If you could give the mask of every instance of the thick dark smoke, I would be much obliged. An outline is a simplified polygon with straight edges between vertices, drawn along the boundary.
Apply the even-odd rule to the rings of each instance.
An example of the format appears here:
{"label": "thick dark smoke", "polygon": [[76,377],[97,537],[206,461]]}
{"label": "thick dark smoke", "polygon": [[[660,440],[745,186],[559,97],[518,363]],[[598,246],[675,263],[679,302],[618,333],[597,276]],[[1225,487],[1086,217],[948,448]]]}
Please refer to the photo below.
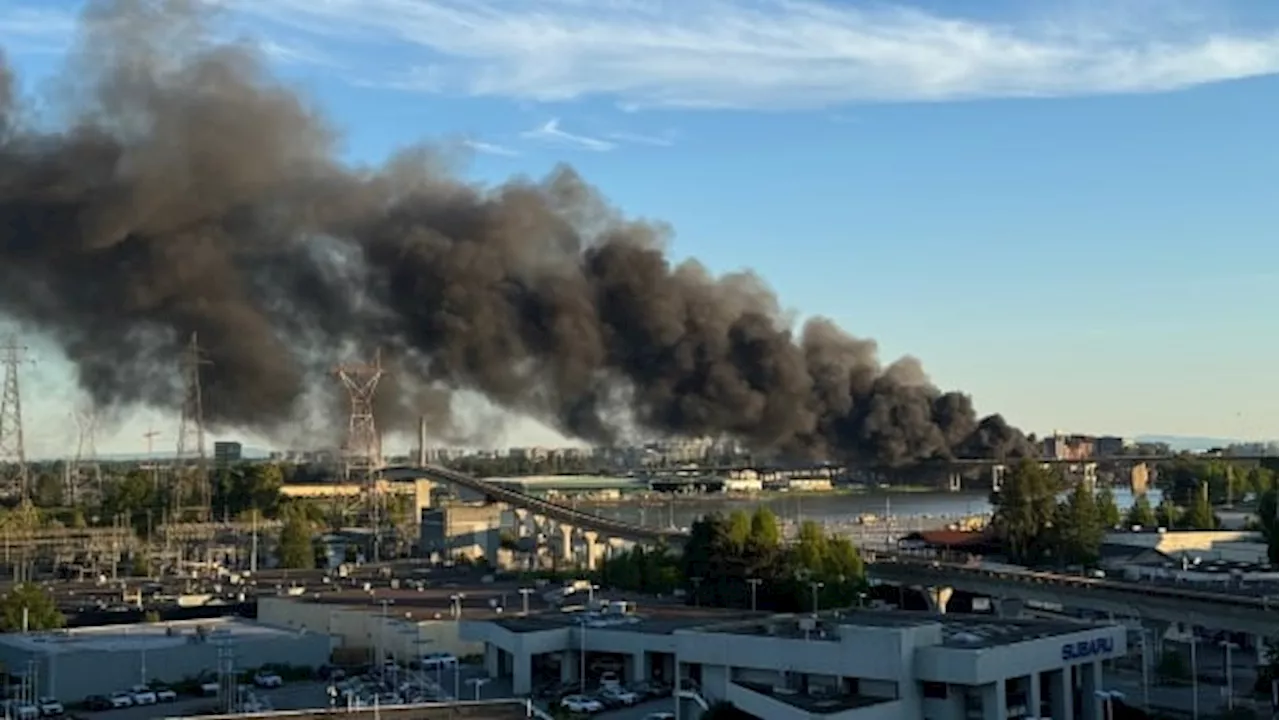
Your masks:
{"label": "thick dark smoke", "polygon": [[211,363],[202,368],[206,418],[215,425],[276,432],[306,411],[315,388],[334,388],[332,365],[382,348],[397,386],[384,392],[383,425],[398,426],[427,409],[445,426],[451,391],[476,390],[499,406],[535,416],[574,436],[603,442],[629,424],[656,433],[735,437],[759,450],[896,464],[936,457],[1017,455],[1026,449],[1026,439],[997,416],[977,420],[968,396],[936,391],[913,359],[881,367],[873,342],[853,338],[825,320],[812,320],[794,337],[769,291],[752,276],[711,277],[695,264],[672,265],[661,252],[663,229],[624,219],[572,170],[563,167],[541,182],[514,180],[498,188],[475,188],[451,176],[428,150],[409,150],[378,169],[352,169],[335,157],[335,134],[306,100],[268,74],[251,46],[214,42],[187,5],[138,1],[89,4],[52,118],[19,101],[15,81],[0,63],[0,312],[55,339],[78,368],[80,383],[101,408],[175,407],[181,398],[175,365],[187,336],[196,331]]}

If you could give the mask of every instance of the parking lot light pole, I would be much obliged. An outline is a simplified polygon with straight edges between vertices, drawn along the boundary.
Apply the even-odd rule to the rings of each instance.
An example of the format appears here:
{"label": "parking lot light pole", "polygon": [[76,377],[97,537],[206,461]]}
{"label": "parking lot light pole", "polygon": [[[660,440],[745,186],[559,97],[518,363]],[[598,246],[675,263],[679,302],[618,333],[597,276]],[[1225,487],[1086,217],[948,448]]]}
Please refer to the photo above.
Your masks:
{"label": "parking lot light pole", "polygon": [[757,611],[757,595],[758,587],[763,583],[763,579],[751,577],[747,579],[747,583],[750,585],[751,591],[751,610],[753,613]]}
{"label": "parking lot light pole", "polygon": [[535,589],[531,588],[520,588],[518,591],[522,597],[522,615],[528,615],[529,611],[529,595],[535,592]]}

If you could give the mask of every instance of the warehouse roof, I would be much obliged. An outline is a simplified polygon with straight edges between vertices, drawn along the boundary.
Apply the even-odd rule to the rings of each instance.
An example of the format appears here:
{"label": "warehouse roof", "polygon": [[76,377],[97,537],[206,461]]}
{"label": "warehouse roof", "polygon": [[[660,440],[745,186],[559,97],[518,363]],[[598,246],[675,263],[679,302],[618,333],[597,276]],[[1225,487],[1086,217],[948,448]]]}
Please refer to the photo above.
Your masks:
{"label": "warehouse roof", "polygon": [[0,644],[28,652],[42,654],[55,654],[77,652],[124,652],[161,649],[197,643],[202,634],[209,643],[223,641],[281,639],[298,636],[300,632],[229,617],[218,619],[88,627],[37,633],[13,633],[0,635]]}

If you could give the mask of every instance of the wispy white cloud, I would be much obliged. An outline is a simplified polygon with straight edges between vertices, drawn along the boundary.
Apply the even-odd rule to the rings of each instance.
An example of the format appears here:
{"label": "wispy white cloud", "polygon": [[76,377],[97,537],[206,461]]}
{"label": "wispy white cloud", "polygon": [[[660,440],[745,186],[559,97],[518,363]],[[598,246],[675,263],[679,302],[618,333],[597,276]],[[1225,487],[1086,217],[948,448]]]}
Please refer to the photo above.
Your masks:
{"label": "wispy white cloud", "polygon": [[[1132,0],[1086,0],[1025,5],[1021,12],[1040,14],[998,21],[943,15],[903,5],[856,5],[828,0],[684,0],[680,2],[547,0],[237,0],[242,11],[261,20],[264,31],[324,36],[330,44],[349,44],[366,58],[366,71],[400,87],[549,101],[606,95],[622,107],[670,106],[778,109],[825,106],[858,101],[927,101],[998,97],[1058,96],[1165,91],[1230,79],[1276,73],[1280,48],[1274,21],[1249,29],[1227,16],[1228,0],[1213,3],[1179,0],[1153,4]],[[370,51],[369,38],[378,38],[395,52]],[[380,66],[377,58],[391,56],[398,67]]]}
{"label": "wispy white cloud", "polygon": [[506,157],[515,157],[520,155],[519,151],[502,145],[473,139],[464,139],[462,142],[463,146],[475,152],[483,154]]}
{"label": "wispy white cloud", "polygon": [[611,132],[606,135],[610,139],[622,143],[638,145],[643,145],[655,147],[670,147],[674,145],[675,141],[674,134],[667,133],[660,135],[648,135],[629,132]]}
{"label": "wispy white cloud", "polygon": [[554,118],[537,127],[521,133],[521,137],[530,140],[596,152],[606,152],[616,148],[616,143],[603,139],[569,132],[561,129],[559,119]]}
{"label": "wispy white cloud", "polygon": [[15,5],[0,8],[0,49],[12,52],[56,52],[65,48],[75,26],[75,16],[59,9],[35,5],[28,6]]}

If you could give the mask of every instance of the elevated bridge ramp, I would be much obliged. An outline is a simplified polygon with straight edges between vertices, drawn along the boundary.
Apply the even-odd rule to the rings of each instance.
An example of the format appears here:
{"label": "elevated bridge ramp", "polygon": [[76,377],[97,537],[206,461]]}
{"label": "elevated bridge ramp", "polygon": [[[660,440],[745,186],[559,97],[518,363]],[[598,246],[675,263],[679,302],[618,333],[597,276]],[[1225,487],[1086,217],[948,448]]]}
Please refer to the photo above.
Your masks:
{"label": "elevated bridge ramp", "polygon": [[421,478],[462,487],[495,501],[584,530],[598,532],[602,535],[640,542],[682,544],[689,534],[679,530],[651,528],[603,517],[539,498],[509,487],[489,482],[443,467],[430,465],[421,467],[411,466],[397,466],[383,469],[382,478],[392,481],[404,481]]}

